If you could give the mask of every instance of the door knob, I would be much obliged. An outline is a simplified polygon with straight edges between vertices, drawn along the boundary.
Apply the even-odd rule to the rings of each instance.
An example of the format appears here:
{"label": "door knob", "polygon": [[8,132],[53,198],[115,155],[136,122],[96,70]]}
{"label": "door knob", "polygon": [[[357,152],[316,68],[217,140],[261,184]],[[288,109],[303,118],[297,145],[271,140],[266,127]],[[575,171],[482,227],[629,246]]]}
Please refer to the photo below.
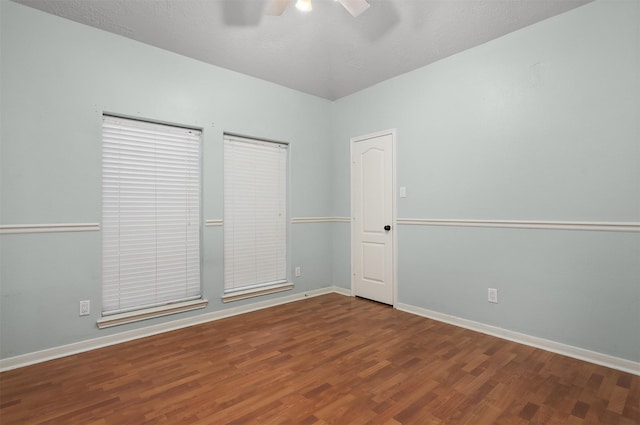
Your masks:
{"label": "door knob", "polygon": [[385,231],[389,231],[391,230],[391,226],[389,225],[385,225],[384,228]]}

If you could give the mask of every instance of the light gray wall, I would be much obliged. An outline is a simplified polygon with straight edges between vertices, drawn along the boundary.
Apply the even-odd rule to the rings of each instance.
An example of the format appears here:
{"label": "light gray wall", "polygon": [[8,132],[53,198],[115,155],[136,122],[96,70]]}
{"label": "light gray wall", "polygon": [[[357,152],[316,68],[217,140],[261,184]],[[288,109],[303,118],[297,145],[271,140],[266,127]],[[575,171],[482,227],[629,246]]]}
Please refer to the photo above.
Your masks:
{"label": "light gray wall", "polygon": [[[407,187],[407,198],[398,199],[398,218],[640,222],[640,6],[639,2],[615,1],[589,4],[337,101],[334,108],[334,216],[349,215],[349,138],[391,128],[397,128],[397,186]],[[408,226],[398,226],[398,301],[404,303],[640,362],[640,234],[584,231]],[[349,273],[348,226],[334,229],[334,281],[349,288]],[[499,288],[499,305],[487,303],[487,287]]]}
{"label": "light gray wall", "polygon": [[[638,2],[596,2],[330,104],[329,102],[211,66],[0,0],[1,224],[100,222],[100,115],[104,111],[204,128],[203,219],[222,219],[222,131],[291,142],[291,217],[349,216],[349,138],[393,127],[398,131],[398,186],[407,186],[408,197],[399,200],[399,218],[640,221],[640,107]],[[410,226],[398,228],[398,301],[640,362],[640,234],[631,233]],[[222,227],[203,228],[203,288],[211,306],[203,310],[100,331],[95,327],[100,301],[100,232],[0,236],[0,359],[224,308],[218,299],[222,292]],[[291,225],[291,264],[303,266],[303,277],[296,280],[296,293],[333,284],[350,287],[349,225],[341,222]],[[78,318],[78,300],[92,299],[93,315]],[[500,289],[500,303],[492,306],[485,301],[488,285]]]}
{"label": "light gray wall", "polygon": [[[1,150],[1,225],[101,222],[101,121],[102,111],[203,128],[203,219],[223,219],[222,190],[222,135],[224,131],[290,142],[290,216],[330,216],[332,200],[330,177],[333,159],[330,138],[331,102],[199,62],[62,19],[5,0],[1,0]],[[203,291],[210,304],[206,309],[104,330],[97,330],[101,295],[101,232],[0,235],[1,262],[0,283],[0,357],[4,358],[230,307],[222,305],[222,227],[203,227]],[[297,224],[290,227],[292,266],[302,265],[303,277],[294,279],[296,293],[329,286],[332,280],[331,235],[327,224]],[[78,301],[85,299],[93,301],[91,317],[78,317]],[[234,302],[233,307],[252,302],[256,299]],[[291,294],[286,292],[270,298]]]}

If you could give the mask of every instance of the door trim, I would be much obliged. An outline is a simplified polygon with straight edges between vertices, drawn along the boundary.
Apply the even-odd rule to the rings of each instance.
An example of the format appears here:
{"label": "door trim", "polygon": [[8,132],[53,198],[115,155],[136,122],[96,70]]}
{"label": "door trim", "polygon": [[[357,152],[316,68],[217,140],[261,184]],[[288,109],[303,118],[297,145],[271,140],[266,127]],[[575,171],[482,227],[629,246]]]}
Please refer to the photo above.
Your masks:
{"label": "door trim", "polygon": [[350,138],[350,156],[349,160],[350,180],[350,217],[351,221],[350,230],[350,248],[351,266],[350,268],[351,296],[355,296],[355,286],[354,273],[355,267],[354,263],[355,235],[355,228],[353,224],[354,213],[353,190],[353,152],[355,143],[374,138],[387,135],[391,135],[392,141],[392,222],[392,261],[393,265],[392,276],[392,287],[393,298],[392,305],[395,309],[398,302],[397,285],[398,278],[397,267],[397,208],[396,185],[396,163],[397,139],[396,128],[380,131],[360,136]]}

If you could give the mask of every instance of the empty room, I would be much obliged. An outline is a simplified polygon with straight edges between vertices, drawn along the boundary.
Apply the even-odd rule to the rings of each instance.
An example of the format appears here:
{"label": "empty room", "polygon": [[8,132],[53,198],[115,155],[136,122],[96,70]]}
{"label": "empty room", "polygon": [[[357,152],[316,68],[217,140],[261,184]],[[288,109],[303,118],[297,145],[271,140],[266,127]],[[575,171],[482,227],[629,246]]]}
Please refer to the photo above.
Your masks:
{"label": "empty room", "polygon": [[640,1],[629,0],[0,0],[0,424],[303,424],[640,425]]}

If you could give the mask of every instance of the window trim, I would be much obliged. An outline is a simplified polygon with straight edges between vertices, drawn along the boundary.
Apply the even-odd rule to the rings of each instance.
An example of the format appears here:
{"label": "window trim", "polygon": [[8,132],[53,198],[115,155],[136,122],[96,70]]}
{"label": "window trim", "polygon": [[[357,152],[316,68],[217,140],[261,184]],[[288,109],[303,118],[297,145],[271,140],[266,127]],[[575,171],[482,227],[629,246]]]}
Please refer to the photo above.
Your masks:
{"label": "window trim", "polygon": [[202,298],[195,300],[168,304],[163,306],[160,306],[104,316],[97,321],[98,328],[102,329],[111,327],[169,315],[193,310],[206,308],[208,304],[207,299]]}
{"label": "window trim", "polygon": [[225,292],[221,298],[224,303],[265,295],[281,292],[293,289],[294,285],[292,282],[283,282],[285,283],[269,284],[254,288],[234,291],[230,292]]}
{"label": "window trim", "polygon": [[[196,132],[199,138],[198,145],[197,171],[199,183],[198,194],[198,248],[198,264],[199,276],[198,280],[199,290],[197,295],[195,294],[190,297],[162,302],[153,305],[128,308],[120,311],[101,311],[101,317],[97,322],[97,326],[101,329],[122,324],[134,322],[207,307],[209,301],[204,297],[203,274],[203,226],[202,222],[203,212],[203,129],[193,126],[189,126],[161,121],[150,120],[104,112],[101,119],[102,126],[106,119],[116,123],[121,120],[137,122],[143,125],[172,127],[177,132],[184,130]],[[101,287],[104,288],[104,282],[102,278]],[[104,141],[104,129],[101,137]],[[104,184],[104,175],[101,182]],[[102,255],[104,260],[104,252]]]}
{"label": "window trim", "polygon": [[[264,138],[259,138],[224,132],[223,135],[223,150],[226,146],[226,143],[235,141],[261,145],[279,145],[286,150],[284,162],[285,167],[284,182],[284,195],[285,211],[283,223],[284,227],[284,242],[285,246],[284,267],[284,275],[282,278],[272,281],[229,288],[226,288],[226,283],[223,272],[223,285],[221,299],[224,303],[285,291],[293,289],[294,284],[290,278],[290,270],[291,256],[290,251],[291,247],[290,210],[290,198],[289,200],[291,181],[291,145],[287,142]],[[226,220],[222,218],[223,227],[228,225]],[[223,191],[223,206],[225,195]],[[224,162],[224,167],[229,166]]]}

